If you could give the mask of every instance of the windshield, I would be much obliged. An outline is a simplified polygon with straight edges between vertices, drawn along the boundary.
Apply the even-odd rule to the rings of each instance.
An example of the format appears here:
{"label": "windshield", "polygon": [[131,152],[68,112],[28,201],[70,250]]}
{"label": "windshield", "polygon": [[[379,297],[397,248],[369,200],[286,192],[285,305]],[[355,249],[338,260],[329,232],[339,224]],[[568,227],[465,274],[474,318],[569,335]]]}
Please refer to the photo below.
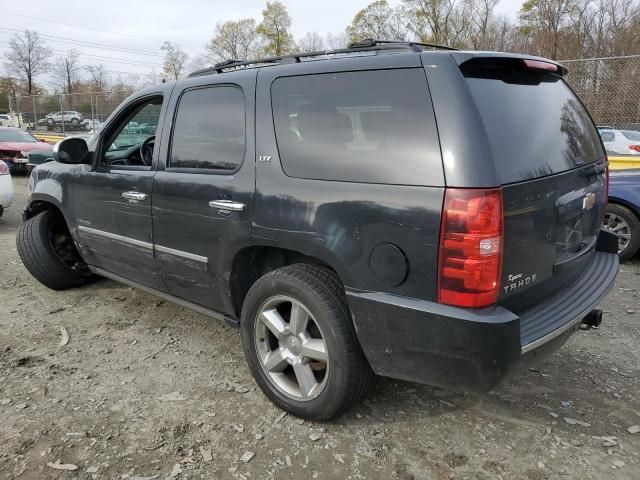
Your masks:
{"label": "windshield", "polygon": [[36,138],[25,132],[20,130],[6,130],[0,129],[0,142],[8,142],[31,143],[35,143],[39,141]]}

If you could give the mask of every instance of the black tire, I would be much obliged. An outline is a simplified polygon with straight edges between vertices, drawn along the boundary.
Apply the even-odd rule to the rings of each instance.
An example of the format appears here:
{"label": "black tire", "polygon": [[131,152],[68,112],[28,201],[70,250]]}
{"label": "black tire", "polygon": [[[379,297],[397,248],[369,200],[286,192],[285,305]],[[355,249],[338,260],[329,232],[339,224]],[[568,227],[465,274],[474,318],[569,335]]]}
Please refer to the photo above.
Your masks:
{"label": "black tire", "polygon": [[63,129],[62,131],[62,126],[58,125],[57,124],[54,128],[54,132],[58,133],[62,133]]}
{"label": "black tire", "polygon": [[78,125],[80,123],[78,118],[72,118],[71,120],[71,124],[74,125]]}
{"label": "black tire", "polygon": [[621,261],[626,261],[636,254],[640,247],[640,220],[636,214],[627,207],[613,203],[609,203],[607,210],[607,218],[609,218],[609,214],[613,214],[624,220],[629,227],[631,237],[630,238],[629,242],[624,249],[619,251],[619,256]]}
{"label": "black tire", "polygon": [[[16,241],[18,253],[25,267],[41,283],[52,290],[62,290],[77,287],[89,282],[94,277],[80,257],[74,245],[64,221],[57,212],[50,210],[45,210],[25,222],[19,229]],[[58,247],[54,249],[54,241],[58,243]]]}
{"label": "black tire", "polygon": [[[244,350],[249,367],[257,383],[266,396],[280,408],[298,417],[313,420],[326,420],[345,412],[362,399],[371,381],[373,374],[357,340],[343,287],[337,276],[328,269],[305,264],[295,264],[269,272],[253,284],[244,300],[241,318],[241,331]],[[323,333],[329,360],[324,387],[315,398],[301,401],[289,397],[281,392],[267,375],[261,364],[256,347],[255,335],[258,315],[262,307],[270,298],[285,295],[301,303],[311,314],[314,321]]]}
{"label": "black tire", "polygon": [[1,204],[0,206],[0,219],[3,215],[4,211],[4,208]]}

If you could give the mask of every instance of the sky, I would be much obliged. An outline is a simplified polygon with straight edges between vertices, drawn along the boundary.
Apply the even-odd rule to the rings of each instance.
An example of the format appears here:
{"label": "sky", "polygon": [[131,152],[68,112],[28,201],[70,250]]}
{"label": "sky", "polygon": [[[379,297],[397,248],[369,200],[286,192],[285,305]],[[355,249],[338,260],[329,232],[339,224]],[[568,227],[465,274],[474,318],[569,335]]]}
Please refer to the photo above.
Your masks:
{"label": "sky", "polygon": [[[165,40],[177,43],[192,57],[203,52],[217,22],[252,17],[259,21],[266,0],[201,1],[191,0],[114,0],[104,1],[32,0],[28,2],[11,2],[7,0],[0,3],[0,59],[4,60],[10,36],[27,28],[38,31],[56,56],[72,48],[80,52],[82,65],[103,63],[114,76],[134,74],[146,75],[155,67],[157,72],[161,72],[162,56],[160,47]],[[374,0],[283,0],[292,18],[292,31],[295,38],[300,38],[308,31],[315,31],[323,35],[341,32],[350,22],[355,14]],[[524,0],[501,0],[497,8],[498,13],[514,17]],[[400,0],[390,0],[389,4],[396,5]],[[0,73],[6,71],[0,60]]]}

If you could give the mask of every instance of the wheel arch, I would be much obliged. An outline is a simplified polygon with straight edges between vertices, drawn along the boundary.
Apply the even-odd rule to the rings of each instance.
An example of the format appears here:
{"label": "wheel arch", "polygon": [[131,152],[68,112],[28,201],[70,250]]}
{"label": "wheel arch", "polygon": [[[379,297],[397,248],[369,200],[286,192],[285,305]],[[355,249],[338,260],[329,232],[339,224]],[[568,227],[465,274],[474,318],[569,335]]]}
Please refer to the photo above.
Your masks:
{"label": "wheel arch", "polygon": [[608,205],[614,204],[622,206],[629,209],[640,221],[640,206],[634,204],[624,199],[618,197],[614,197],[610,196],[608,200]]}
{"label": "wheel arch", "polygon": [[304,263],[324,267],[334,272],[340,278],[339,273],[336,268],[324,259],[306,254],[296,250],[266,245],[252,245],[241,249],[236,253],[231,263],[229,277],[229,289],[232,307],[236,317],[240,318],[242,306],[247,293],[255,281],[267,273],[281,267],[298,263]]}

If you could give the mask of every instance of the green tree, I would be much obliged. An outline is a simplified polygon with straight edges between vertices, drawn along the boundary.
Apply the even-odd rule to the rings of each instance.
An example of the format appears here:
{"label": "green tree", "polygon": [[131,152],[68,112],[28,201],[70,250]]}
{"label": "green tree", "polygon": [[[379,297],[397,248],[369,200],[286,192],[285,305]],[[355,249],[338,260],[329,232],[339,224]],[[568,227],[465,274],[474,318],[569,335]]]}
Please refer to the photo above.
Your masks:
{"label": "green tree", "polygon": [[293,37],[289,30],[291,26],[291,19],[283,3],[278,0],[267,1],[266,6],[262,13],[262,22],[257,26],[257,31],[263,38],[265,42],[264,51],[267,55],[281,56],[291,52],[295,47]]}
{"label": "green tree", "polygon": [[260,36],[256,30],[256,20],[249,18],[236,21],[229,21],[216,24],[214,35],[207,47],[213,58],[217,61],[233,59],[234,60],[247,60],[257,56],[261,48]]}

